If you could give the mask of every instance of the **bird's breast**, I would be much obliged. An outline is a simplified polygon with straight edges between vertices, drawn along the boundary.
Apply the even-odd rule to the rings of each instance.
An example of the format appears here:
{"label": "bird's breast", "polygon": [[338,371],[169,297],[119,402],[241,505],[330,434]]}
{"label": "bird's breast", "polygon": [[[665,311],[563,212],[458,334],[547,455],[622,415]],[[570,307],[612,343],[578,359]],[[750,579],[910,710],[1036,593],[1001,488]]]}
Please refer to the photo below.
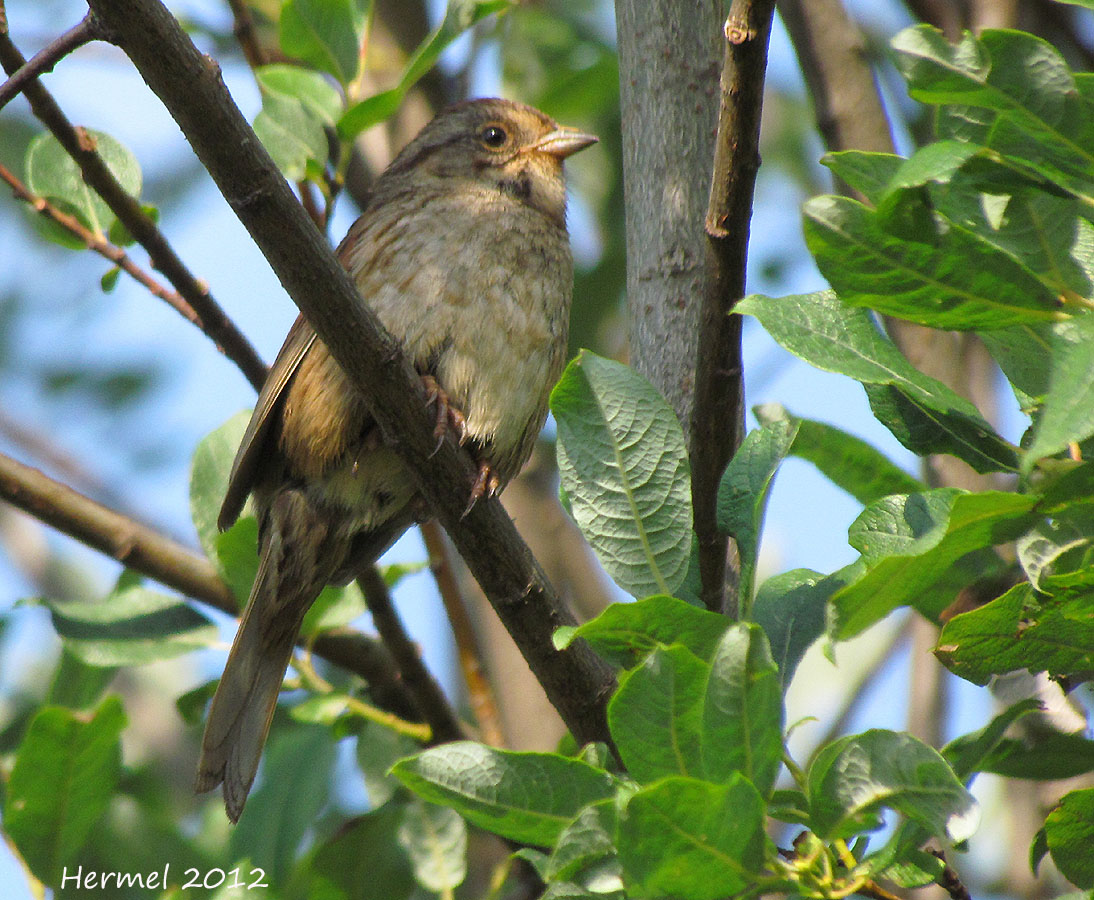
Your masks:
{"label": "bird's breast", "polygon": [[434,374],[455,406],[465,414],[469,436],[485,447],[504,477],[510,477],[522,462],[545,418],[547,394],[559,375],[565,354],[572,287],[572,259],[566,233],[529,207],[499,195],[442,198],[397,221],[376,223],[378,253],[350,260],[361,293],[420,370]]}

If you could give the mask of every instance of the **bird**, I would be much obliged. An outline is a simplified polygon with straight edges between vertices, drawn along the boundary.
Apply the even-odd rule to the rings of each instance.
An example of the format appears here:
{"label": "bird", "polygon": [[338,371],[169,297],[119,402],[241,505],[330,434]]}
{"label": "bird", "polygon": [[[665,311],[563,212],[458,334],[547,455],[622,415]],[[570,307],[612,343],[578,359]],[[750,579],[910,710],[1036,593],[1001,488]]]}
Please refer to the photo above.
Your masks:
{"label": "bird", "polygon": [[[416,368],[437,414],[436,436],[453,433],[480,463],[469,501],[500,491],[527,461],[547,414],[548,396],[565,363],[574,267],[567,229],[563,160],[596,142],[595,136],[563,126],[533,107],[503,98],[468,100],[440,111],[374,181],[362,212],[335,251],[361,295]],[[271,368],[234,459],[217,525],[223,530],[235,523],[251,495],[259,529],[259,568],[206,720],[195,787],[200,794],[221,785],[228,819],[238,822],[254,780],[304,614],[327,584],[346,584],[429,511],[402,460],[384,441],[365,400],[302,315],[294,322]]]}

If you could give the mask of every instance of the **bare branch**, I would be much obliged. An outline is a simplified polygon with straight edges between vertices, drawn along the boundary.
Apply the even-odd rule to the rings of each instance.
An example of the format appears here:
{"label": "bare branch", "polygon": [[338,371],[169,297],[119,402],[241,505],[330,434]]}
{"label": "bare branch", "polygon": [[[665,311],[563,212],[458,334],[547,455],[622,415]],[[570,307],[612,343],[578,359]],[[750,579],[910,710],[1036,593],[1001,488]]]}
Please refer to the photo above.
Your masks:
{"label": "bare branch", "polygon": [[[98,503],[44,474],[0,453],[0,498],[47,524],[122,563],[129,568],[232,615],[238,615],[238,605],[235,597],[207,560],[152,529]],[[370,684],[375,702],[404,717],[414,716],[416,708],[405,688],[394,675],[396,668],[392,659],[381,643],[349,629],[341,629],[322,636],[315,641],[314,650],[316,654],[362,677]]]}
{"label": "bare branch", "polygon": [[49,44],[11,75],[7,81],[0,85],[0,110],[23,89],[23,86],[40,75],[51,71],[58,61],[78,48],[103,36],[96,20],[89,14],[77,24]]}
{"label": "bare branch", "polygon": [[467,687],[470,705],[478,725],[481,738],[487,744],[500,747],[507,745],[502,729],[497,703],[492,687],[484,675],[481,662],[482,656],[475,631],[468,612],[466,599],[463,595],[454,568],[454,562],[442,530],[434,520],[421,525],[421,531],[428,555],[432,572],[452,629],[461,670]]}
{"label": "bare branch", "polygon": [[435,454],[433,423],[417,375],[370,309],[360,302],[354,285],[298,202],[227,93],[215,63],[202,56],[162,4],[148,0],[91,0],[92,9],[104,20],[152,89],[158,94],[287,289],[338,362],[363,393],[381,430],[407,463],[421,493],[431,505],[579,742],[610,739],[606,724],[606,704],[615,684],[610,668],[582,644],[557,652],[550,641],[556,627],[575,622],[558,598],[496,499],[481,501],[464,517],[467,490],[477,470],[469,455],[448,439]]}
{"label": "bare branch", "polygon": [[[698,546],[703,602],[710,610],[723,611],[725,594],[727,538],[719,532],[715,518],[719,481],[743,434],[743,378],[740,317],[731,314],[734,304],[744,295],[747,251],[754,189],[759,163],[759,134],[768,44],[775,0],[734,0],[724,26],[724,58],[720,82],[721,96],[710,193],[705,223],[709,252],[701,314],[690,439],[693,514]],[[742,614],[748,598],[738,597]]]}
{"label": "bare branch", "polygon": [[[35,115],[51,132],[80,167],[85,182],[99,195],[130,234],[148,253],[154,268],[161,272],[198,315],[200,329],[211,338],[222,352],[236,364],[254,387],[258,390],[265,379],[266,367],[254,349],[210,294],[208,287],[195,278],[178,257],[166,239],[137,201],[124,190],[95,149],[95,142],[84,129],[73,126],[50,94],[37,79],[31,79],[22,88]],[[0,22],[0,64],[10,75],[27,63]]]}
{"label": "bare branch", "polygon": [[370,564],[359,577],[358,581],[362,588],[377,631],[394,658],[404,683],[414,698],[421,718],[430,725],[433,743],[458,740],[466,736],[463,727],[436,680],[424,665],[417,646],[410,640],[395,609],[388,587],[376,566]]}
{"label": "bare branch", "polygon": [[933,848],[928,848],[927,852],[936,857],[944,863],[944,869],[939,884],[950,896],[954,900],[972,900],[970,893],[956,872],[949,864],[943,852]]}

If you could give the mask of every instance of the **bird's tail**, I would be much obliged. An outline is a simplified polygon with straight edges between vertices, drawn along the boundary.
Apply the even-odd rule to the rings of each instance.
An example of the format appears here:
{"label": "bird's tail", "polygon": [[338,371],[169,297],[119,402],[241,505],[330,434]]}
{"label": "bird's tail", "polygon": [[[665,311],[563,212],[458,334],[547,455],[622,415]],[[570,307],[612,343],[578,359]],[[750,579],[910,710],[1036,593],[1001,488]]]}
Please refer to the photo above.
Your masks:
{"label": "bird's tail", "polygon": [[325,564],[325,529],[299,507],[307,502],[300,495],[286,499],[283,495],[274,502],[259,567],[246,609],[211,706],[205,728],[195,787],[201,793],[222,785],[227,814],[234,823],[239,819],[256,774],[286,672],[304,615],[328,579],[330,566]]}

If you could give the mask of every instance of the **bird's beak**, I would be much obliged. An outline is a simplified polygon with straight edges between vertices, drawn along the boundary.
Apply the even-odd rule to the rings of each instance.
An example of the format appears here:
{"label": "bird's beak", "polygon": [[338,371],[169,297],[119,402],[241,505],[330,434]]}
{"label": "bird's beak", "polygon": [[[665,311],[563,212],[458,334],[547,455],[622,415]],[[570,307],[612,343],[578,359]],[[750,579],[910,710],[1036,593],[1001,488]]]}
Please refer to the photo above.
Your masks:
{"label": "bird's beak", "polygon": [[532,149],[555,157],[561,160],[597,142],[598,138],[571,128],[560,127],[541,138],[534,144]]}

